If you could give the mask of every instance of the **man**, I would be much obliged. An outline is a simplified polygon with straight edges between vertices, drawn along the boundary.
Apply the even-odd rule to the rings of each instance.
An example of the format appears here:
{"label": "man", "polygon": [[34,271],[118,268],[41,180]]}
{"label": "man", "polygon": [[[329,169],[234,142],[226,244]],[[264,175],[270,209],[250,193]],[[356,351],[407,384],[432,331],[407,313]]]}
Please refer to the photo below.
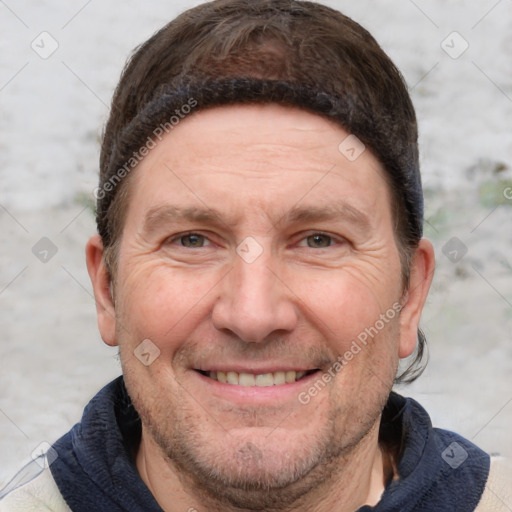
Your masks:
{"label": "man", "polygon": [[[47,456],[47,468],[26,467],[9,487],[0,510],[147,511],[437,511],[501,510],[510,498],[510,482],[483,451],[455,433],[434,429],[420,404],[391,392],[392,383],[416,378],[425,339],[417,328],[435,267],[432,245],[422,237],[423,202],[419,170],[415,113],[399,72],[366,30],[341,14],[319,4],[289,0],[216,0],[187,11],[142,45],[127,64],[115,94],[102,145],[100,183],[96,191],[98,233],[86,245],[87,264],[96,297],[99,329],[106,344],[119,346],[124,375],[108,385],[87,405],[81,422],[53,445]],[[416,353],[414,365],[397,377],[398,362]]]}

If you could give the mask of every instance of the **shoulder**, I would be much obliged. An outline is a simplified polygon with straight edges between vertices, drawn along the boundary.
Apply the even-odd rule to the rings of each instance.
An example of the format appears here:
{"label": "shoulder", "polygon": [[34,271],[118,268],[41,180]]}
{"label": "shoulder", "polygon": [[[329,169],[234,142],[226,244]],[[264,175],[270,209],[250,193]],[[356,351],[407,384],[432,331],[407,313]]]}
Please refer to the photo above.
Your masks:
{"label": "shoulder", "polygon": [[54,480],[50,470],[46,464],[43,468],[34,460],[20,471],[0,494],[0,512],[26,512],[30,511],[55,512],[71,512],[71,509],[67,506]]}
{"label": "shoulder", "polygon": [[512,508],[512,462],[502,457],[492,457],[489,474],[481,501],[476,509],[476,512],[509,512]]}

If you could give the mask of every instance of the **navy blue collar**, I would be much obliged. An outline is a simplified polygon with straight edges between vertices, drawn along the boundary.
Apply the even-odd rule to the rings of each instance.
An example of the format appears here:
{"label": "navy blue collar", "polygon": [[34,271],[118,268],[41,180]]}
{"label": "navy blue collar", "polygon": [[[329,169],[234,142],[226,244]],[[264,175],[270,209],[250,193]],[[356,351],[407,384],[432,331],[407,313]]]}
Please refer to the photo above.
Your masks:
{"label": "navy blue collar", "polygon": [[399,479],[391,482],[387,487],[378,505],[374,507],[364,506],[357,512],[470,512],[475,509],[481,498],[489,474],[490,456],[468,440],[453,432],[432,427],[430,417],[422,406],[412,398],[405,398],[392,392],[382,416],[381,434],[386,433],[389,437],[400,435],[400,443],[398,469]]}
{"label": "navy blue collar", "polygon": [[49,468],[61,493],[73,512],[119,512],[130,511],[163,512],[138,474],[132,454],[134,446],[138,446],[141,434],[141,425],[139,417],[132,404],[125,387],[123,378],[119,377],[102,389],[85,408],[81,422],[73,427],[69,432],[54,444],[58,457]]}

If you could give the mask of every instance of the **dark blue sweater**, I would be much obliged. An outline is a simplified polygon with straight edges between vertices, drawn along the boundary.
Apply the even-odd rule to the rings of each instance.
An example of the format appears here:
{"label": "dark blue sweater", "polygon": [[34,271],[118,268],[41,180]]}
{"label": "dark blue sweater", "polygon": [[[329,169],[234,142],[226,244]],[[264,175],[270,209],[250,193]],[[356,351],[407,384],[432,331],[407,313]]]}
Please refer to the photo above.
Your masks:
{"label": "dark blue sweater", "polygon": [[[162,512],[160,508],[138,474],[133,460],[133,451],[140,441],[141,429],[140,420],[126,391],[123,379],[119,377],[101,390],[85,408],[82,421],[53,445],[59,456],[50,467],[57,486],[73,512]],[[470,442],[454,433],[432,427],[428,414],[415,400],[392,393],[383,414],[380,438],[387,443],[396,444],[399,451],[398,479],[388,485],[379,504],[374,507],[364,506],[357,512],[469,512],[474,510],[483,492],[489,471],[490,460],[488,455]]]}

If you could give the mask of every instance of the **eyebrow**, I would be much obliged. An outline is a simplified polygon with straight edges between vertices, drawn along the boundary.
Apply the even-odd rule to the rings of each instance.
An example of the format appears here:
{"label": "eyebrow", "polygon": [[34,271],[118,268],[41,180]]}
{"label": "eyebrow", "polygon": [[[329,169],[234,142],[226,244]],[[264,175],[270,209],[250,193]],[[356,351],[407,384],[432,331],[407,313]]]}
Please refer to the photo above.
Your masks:
{"label": "eyebrow", "polygon": [[143,231],[148,234],[158,230],[163,227],[172,223],[183,221],[202,223],[213,225],[227,225],[221,219],[220,213],[208,208],[184,207],[184,208],[166,205],[153,207],[149,210],[145,216],[143,224]]}
{"label": "eyebrow", "polygon": [[[356,228],[365,231],[371,227],[371,221],[367,214],[347,203],[341,202],[333,205],[323,206],[295,206],[279,218],[276,222],[272,222],[273,226],[291,224],[298,224],[312,222],[321,222],[337,220],[343,220],[348,222]],[[222,214],[215,209],[194,207],[181,207],[165,205],[152,207],[144,217],[143,226],[143,232],[149,234],[173,223],[181,222],[200,223],[225,228],[234,225],[237,221],[223,220]]]}
{"label": "eyebrow", "polygon": [[332,205],[322,206],[297,206],[293,208],[280,219],[279,223],[291,224],[296,223],[317,222],[337,220],[345,220],[356,227],[362,230],[369,230],[371,223],[369,216],[353,206],[345,202],[341,202]]}

